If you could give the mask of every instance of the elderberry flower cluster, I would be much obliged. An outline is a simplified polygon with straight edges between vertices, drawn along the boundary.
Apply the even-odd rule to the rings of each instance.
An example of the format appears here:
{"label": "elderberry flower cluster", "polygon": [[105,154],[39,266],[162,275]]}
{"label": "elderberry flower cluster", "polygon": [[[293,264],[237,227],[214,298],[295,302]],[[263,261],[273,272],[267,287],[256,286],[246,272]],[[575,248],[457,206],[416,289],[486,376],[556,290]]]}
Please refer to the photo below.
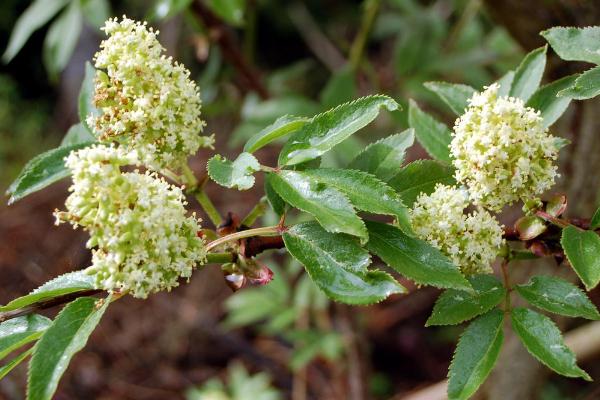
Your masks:
{"label": "elderberry flower cluster", "polygon": [[95,276],[98,287],[110,291],[127,291],[135,297],[146,298],[149,294],[177,286],[179,277],[190,278],[194,265],[203,263],[206,255],[204,243],[197,235],[200,227],[195,215],[188,217],[186,213],[184,196],[180,188],[169,184],[154,173],[122,172],[121,167],[139,163],[134,152],[118,147],[97,145],[73,152],[66,158],[66,165],[72,171],[73,181],[66,203],[67,212],[55,212],[57,223],[68,220],[74,227],[81,226],[91,234],[86,246],[93,249],[92,266],[88,268],[89,273]]}
{"label": "elderberry flower cluster", "polygon": [[108,20],[102,29],[109,37],[100,44],[101,49],[95,56],[95,67],[99,69],[96,74],[94,104],[101,111],[100,115],[88,115],[87,122],[93,129],[101,142],[117,142],[129,149],[135,150],[140,162],[156,170],[162,170],[166,168],[177,169],[185,163],[188,156],[196,153],[199,148],[212,146],[213,138],[200,135],[204,125],[201,119],[201,101],[198,87],[190,78],[190,73],[184,66],[161,54],[164,50],[157,38],[158,31],[148,28],[145,23],[136,22],[125,17],[119,22],[116,18]]}
{"label": "elderberry flower cluster", "polygon": [[466,275],[492,272],[490,265],[497,256],[504,243],[502,228],[496,219],[489,213],[481,208],[466,214],[465,210],[469,205],[469,197],[465,190],[441,184],[437,184],[433,193],[429,195],[423,193],[419,195],[411,211],[411,218],[414,230],[417,236],[428,242],[450,258],[461,270]]}
{"label": "elderberry flower cluster", "polygon": [[557,168],[553,163],[558,157],[559,141],[549,134],[538,111],[526,106],[521,99],[498,96],[499,84],[493,84],[480,93],[476,93],[469,101],[469,106],[465,113],[456,121],[450,148],[458,182],[467,185],[472,202],[494,211],[500,211],[504,205],[510,204],[520,199],[528,202],[552,186],[557,175]]}

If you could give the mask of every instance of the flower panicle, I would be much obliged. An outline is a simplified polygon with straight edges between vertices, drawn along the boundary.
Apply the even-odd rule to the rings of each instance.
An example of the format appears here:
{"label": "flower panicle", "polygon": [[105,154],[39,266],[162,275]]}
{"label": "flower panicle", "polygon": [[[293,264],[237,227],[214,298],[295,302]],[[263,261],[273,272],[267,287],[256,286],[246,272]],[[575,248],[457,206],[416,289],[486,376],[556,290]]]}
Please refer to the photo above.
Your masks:
{"label": "flower panicle", "polygon": [[496,212],[518,200],[528,201],[534,199],[553,185],[555,180],[559,176],[555,162],[558,157],[558,141],[550,134],[544,124],[540,112],[526,106],[522,99],[511,97],[503,97],[498,94],[499,86],[496,82],[479,93],[474,94],[465,113],[455,123],[450,149],[456,171],[455,177],[459,183],[466,185],[474,203]]}
{"label": "flower panicle", "polygon": [[411,220],[414,230],[418,237],[428,242],[450,258],[461,270],[466,275],[492,272],[490,265],[498,255],[504,243],[502,227],[490,213],[480,208],[465,214],[465,210],[470,206],[469,197],[466,189],[437,184],[432,194],[421,193],[418,197],[411,211]]}
{"label": "flower panicle", "polygon": [[100,50],[94,57],[97,73],[95,83],[94,105],[102,111],[100,115],[89,115],[86,121],[94,130],[100,141],[105,143],[116,142],[125,147],[136,152],[141,163],[157,171],[167,168],[178,169],[187,161],[187,157],[197,152],[200,147],[210,147],[214,141],[212,137],[200,136],[205,124],[201,117],[201,101],[199,88],[190,78],[190,72],[181,64],[162,54],[164,49],[157,38],[158,32],[147,26],[145,22],[136,22],[124,16],[121,20],[109,19],[102,29],[109,36],[100,44]]}
{"label": "flower panicle", "polygon": [[128,152],[121,147],[97,145],[70,153],[65,162],[73,175],[73,184],[69,189],[71,193],[65,203],[67,211],[54,212],[58,222],[69,222],[75,227],[80,226],[91,235],[85,246],[92,249],[92,264],[88,269],[89,273],[95,276],[98,287],[110,291],[129,292],[135,297],[146,298],[149,294],[178,286],[178,278],[189,278],[195,265],[204,264],[206,253],[204,241],[196,235],[200,228],[200,221],[195,215],[187,216],[185,197],[181,188],[169,184],[154,172],[122,172],[121,167],[139,164],[133,152]]}

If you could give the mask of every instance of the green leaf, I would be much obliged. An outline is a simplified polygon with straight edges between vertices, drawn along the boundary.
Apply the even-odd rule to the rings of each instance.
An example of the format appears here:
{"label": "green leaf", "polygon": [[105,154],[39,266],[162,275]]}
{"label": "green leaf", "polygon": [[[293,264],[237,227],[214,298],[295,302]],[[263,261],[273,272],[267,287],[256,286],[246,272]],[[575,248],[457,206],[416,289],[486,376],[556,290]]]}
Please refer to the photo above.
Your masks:
{"label": "green leaf", "polygon": [[357,240],[349,235],[329,233],[314,222],[309,222],[295,225],[283,234],[284,244],[291,255],[304,265],[312,280],[332,299],[349,304],[371,304],[382,300],[394,293],[404,293],[405,289],[389,275],[381,271],[370,271],[366,268],[370,263],[369,253],[360,246]]}
{"label": "green leaf", "polygon": [[514,308],[511,313],[512,327],[530,353],[542,363],[559,374],[570,377],[580,377],[591,382],[591,377],[583,370],[577,366],[575,356],[571,350],[565,345],[560,331],[556,326],[551,319],[541,314],[529,309],[523,308]]}
{"label": "green leaf", "polygon": [[168,18],[173,16],[183,11],[191,4],[192,0],[158,0],[154,5],[151,14],[151,19],[156,19],[160,20]]}
{"label": "green leaf", "polygon": [[301,128],[309,119],[302,117],[296,117],[287,115],[279,118],[272,124],[263,129],[248,140],[244,147],[244,152],[253,153],[273,141],[281,137],[294,132]]}
{"label": "green leaf", "polygon": [[89,131],[93,135],[94,131],[87,123],[87,117],[91,115],[97,117],[102,112],[94,106],[93,101],[95,90],[95,86],[96,70],[89,62],[85,62],[85,74],[81,86],[78,98],[78,113],[80,121]]}
{"label": "green leaf", "polygon": [[243,21],[245,4],[245,0],[209,0],[207,3],[210,8],[218,15],[231,25],[238,26],[242,25]]}
{"label": "green leaf", "polygon": [[0,312],[12,311],[32,304],[38,302],[46,300],[67,294],[82,291],[96,289],[94,277],[83,270],[73,272],[64,274],[47,282],[27,295],[13,300],[4,306],[0,306]]}
{"label": "green leaf", "polygon": [[454,178],[454,168],[436,161],[430,160],[417,160],[403,167],[393,179],[389,181],[389,185],[398,192],[404,203],[410,208],[415,201],[420,193],[431,194],[434,190],[436,184],[441,183],[447,185],[454,185],[456,182]]}
{"label": "green leaf", "polygon": [[6,63],[10,62],[21,49],[33,33],[44,25],[62,9],[70,0],[35,0],[19,17],[11,34],[7,48],[2,57],[3,61]]}
{"label": "green leaf", "polygon": [[452,112],[459,116],[463,114],[468,105],[468,101],[477,91],[470,86],[462,84],[456,84],[445,82],[427,82],[423,85],[431,91],[437,94],[440,99],[446,103]]}
{"label": "green leaf", "polygon": [[43,316],[34,314],[18,317],[6,321],[0,324],[0,359],[2,359],[16,349],[39,338],[42,334],[51,324],[51,320]]}
{"label": "green leaf", "polygon": [[428,114],[421,110],[413,100],[410,100],[409,107],[408,118],[410,127],[414,129],[416,137],[419,142],[431,157],[442,162],[450,163],[451,159],[450,155],[449,146],[451,139],[451,133],[446,125],[438,121]]}
{"label": "green leaf", "polygon": [[236,188],[239,190],[246,190],[253,187],[255,180],[253,173],[260,170],[260,165],[257,159],[251,153],[243,152],[232,162],[220,156],[216,155],[209,160],[207,164],[207,171],[210,177],[220,185],[229,188]]}
{"label": "green leaf", "polygon": [[288,94],[262,101],[257,95],[251,93],[244,98],[244,103],[241,111],[243,120],[259,123],[266,126],[283,115],[295,115],[303,117],[308,117],[318,113],[321,108],[319,104],[311,99],[297,94]]}
{"label": "green leaf", "polygon": [[28,162],[17,178],[8,189],[7,194],[11,195],[8,203],[11,204],[30,194],[40,190],[59,180],[69,176],[70,172],[65,165],[64,159],[71,151],[90,146],[94,142],[85,142],[80,144],[63,147],[59,147],[38,155]]}
{"label": "green leaf", "polygon": [[572,86],[578,75],[572,75],[562,78],[540,88],[534,93],[527,103],[528,106],[540,111],[544,122],[544,127],[550,127],[564,112],[570,103],[571,98],[567,96],[559,97],[556,95],[563,90]]}
{"label": "green leaf", "polygon": [[356,215],[355,211],[347,197],[336,189],[315,181],[303,172],[286,170],[282,170],[278,173],[270,175],[269,181],[273,188],[282,199],[294,207],[313,215],[323,228],[332,233],[345,233],[359,237],[363,241],[368,240],[368,233],[362,220]]}
{"label": "green leaf", "polygon": [[412,232],[408,210],[404,205],[398,194],[389,186],[372,175],[362,171],[343,169],[334,169],[324,168],[322,169],[309,169],[302,173],[313,182],[316,182],[336,189],[346,196],[355,208],[367,212],[377,214],[391,215],[396,217],[401,228],[408,233]]}
{"label": "green leaf", "polygon": [[592,231],[584,231],[571,225],[562,230],[561,244],[565,252],[567,259],[585,286],[588,291],[597,286],[600,281],[600,239],[596,233]]}
{"label": "green leaf", "polygon": [[596,228],[600,227],[600,206],[595,212],[591,220],[590,225],[590,229],[593,230],[598,229]]}
{"label": "green leaf", "polygon": [[489,375],[497,360],[504,338],[502,329],[503,315],[502,311],[495,309],[479,317],[470,324],[461,336],[449,369],[448,396],[450,400],[461,400],[470,398]]}
{"label": "green leaf", "polygon": [[111,14],[109,0],[81,0],[81,5],[82,13],[88,23],[94,28],[99,29],[103,26],[106,20],[108,20]]}
{"label": "green leaf", "polygon": [[582,100],[589,99],[598,96],[600,93],[600,67],[596,67],[582,73],[575,81],[572,87],[564,89],[558,93],[559,96],[566,97],[573,99]]}
{"label": "green leaf", "polygon": [[442,288],[452,288],[468,290],[472,290],[470,284],[462,275],[456,266],[438,250],[425,242],[407,235],[397,227],[379,222],[367,221],[366,223],[369,235],[368,249],[401,274],[420,284],[430,285]]}
{"label": "green leaf", "polygon": [[1,367],[0,368],[0,380],[2,379],[11,371],[23,361],[33,352],[33,348],[30,348],[12,359],[10,362]]}
{"label": "green leaf", "polygon": [[566,27],[555,27],[540,33],[549,43],[553,49],[563,60],[574,61],[583,61],[596,64],[600,64],[600,27],[595,26],[586,28]]}
{"label": "green leaf", "polygon": [[498,83],[500,87],[498,91],[498,95],[501,96],[508,96],[510,92],[513,82],[515,76],[515,72],[513,71],[508,71],[507,73],[500,78],[497,82]]}
{"label": "green leaf", "polygon": [[399,105],[391,98],[381,95],[375,95],[360,98],[354,101],[347,103],[315,116],[303,126],[288,141],[284,146],[279,156],[279,165],[295,165],[318,157],[326,152],[375,119],[379,113],[380,108],[384,107],[391,111],[399,109]]}
{"label": "green leaf", "polygon": [[325,108],[331,108],[339,104],[350,101],[356,97],[356,87],[354,71],[348,65],[338,71],[335,71],[330,78],[320,94],[320,101]]}
{"label": "green leaf", "polygon": [[547,46],[543,46],[528,53],[516,70],[509,94],[510,96],[520,98],[524,101],[527,102],[532,95],[538,88],[543,75],[546,63],[546,56]]}
{"label": "green leaf", "polygon": [[271,182],[273,174],[266,174],[265,179],[264,188],[266,197],[274,212],[279,216],[283,215],[285,211],[286,207],[286,203],[277,193],[273,188]]}
{"label": "green leaf", "polygon": [[61,71],[65,68],[71,57],[79,39],[83,21],[83,16],[79,5],[79,1],[72,1],[70,4],[51,25],[47,33],[44,41],[43,56],[44,64],[52,80],[57,79]]}
{"label": "green leaf", "polygon": [[63,147],[77,145],[83,143],[90,142],[94,142],[95,138],[90,132],[81,122],[70,127],[66,134],[63,138],[60,146]]}
{"label": "green leaf", "polygon": [[88,297],[82,297],[68,304],[57,316],[52,324],[45,332],[35,346],[32,358],[29,366],[27,400],[51,400],[61,377],[67,368],[72,357],[85,346],[90,335],[93,331],[110,303],[112,296],[108,296],[100,307],[95,306],[99,299]]}
{"label": "green leaf", "polygon": [[311,331],[294,331],[287,335],[289,339],[294,343],[300,343],[295,347],[288,365],[293,371],[297,371],[306,366],[314,359],[319,356],[329,359],[331,361],[338,359],[340,355],[344,353],[344,347],[345,343],[342,336],[338,332],[309,330]]}
{"label": "green leaf", "polygon": [[502,301],[507,291],[497,279],[490,275],[476,275],[468,278],[475,292],[452,289],[448,289],[439,296],[435,304],[431,315],[427,321],[425,326],[438,325],[454,325],[473,318],[487,312]]}
{"label": "green leaf", "polygon": [[588,298],[583,291],[571,283],[557,277],[549,276],[534,276],[527,284],[517,285],[516,289],[519,294],[531,304],[543,310],[562,315],[573,317],[581,317],[593,320],[600,320],[600,315],[595,306]]}
{"label": "green leaf", "polygon": [[414,144],[414,129],[408,129],[400,133],[389,136],[370,144],[349,163],[347,168],[361,170],[371,174],[386,182],[395,176],[401,167],[405,157],[406,150]]}

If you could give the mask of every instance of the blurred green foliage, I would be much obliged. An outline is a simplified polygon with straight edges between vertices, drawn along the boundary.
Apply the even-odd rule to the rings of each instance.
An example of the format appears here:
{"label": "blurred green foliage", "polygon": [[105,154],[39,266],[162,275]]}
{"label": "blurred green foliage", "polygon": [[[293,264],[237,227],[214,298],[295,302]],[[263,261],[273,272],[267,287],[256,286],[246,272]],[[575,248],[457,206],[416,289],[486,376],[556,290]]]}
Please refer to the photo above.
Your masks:
{"label": "blurred green foliage", "polygon": [[227,316],[222,325],[228,329],[247,327],[253,327],[261,334],[272,337],[282,338],[292,350],[288,366],[294,371],[301,369],[317,357],[323,357],[332,361],[339,359],[343,353],[343,338],[332,327],[328,310],[330,302],[326,295],[319,290],[307,274],[303,274],[301,266],[292,257],[287,257],[282,269],[271,263],[276,278],[266,286],[245,289],[236,293],[227,299],[225,305]]}
{"label": "blurred green foliage", "polygon": [[44,100],[26,100],[21,97],[17,83],[8,75],[0,74],[0,188],[6,188],[22,167],[27,161],[45,149],[58,144],[58,137],[52,135],[47,129],[49,121],[49,106]]}
{"label": "blurred green foliage", "polygon": [[256,400],[280,400],[282,397],[277,390],[271,386],[269,374],[263,373],[258,373],[251,376],[242,364],[237,363],[233,363],[229,366],[225,384],[218,378],[211,379],[204,383],[201,387],[189,389],[186,394],[186,400],[245,400],[249,399]]}
{"label": "blurred green foliage", "polygon": [[[172,41],[169,50],[192,71],[202,91],[204,117],[210,120],[223,118],[234,122],[224,128],[217,124],[211,128],[231,146],[238,147],[250,137],[283,115],[310,116],[361,95],[372,93],[386,93],[404,104],[404,110],[378,119],[377,123],[338,146],[321,160],[324,166],[344,165],[369,142],[407,128],[407,98],[428,103],[446,122],[452,118],[440,100],[423,86],[423,82],[439,80],[466,83],[478,89],[516,66],[524,54],[502,27],[494,25],[477,0],[382,0],[363,54],[355,70],[346,62],[360,26],[362,14],[361,2],[328,1],[325,8],[321,0],[298,2],[226,0],[208,0],[204,3],[234,31],[242,54],[258,74],[269,95],[267,99],[236,84],[239,73],[211,38],[211,34],[190,11],[191,0],[172,0],[109,2],[102,0],[64,0],[55,13],[38,16],[44,23],[29,27],[20,46],[13,47],[9,67],[16,69],[26,64],[29,54],[44,52],[44,63],[50,77],[56,78],[68,62],[76,43],[61,41],[61,37],[78,37],[84,23],[97,30],[112,6],[112,15],[128,15],[135,18],[148,18],[154,24],[175,32],[178,40]],[[223,323],[228,329],[250,328],[262,335],[277,338],[292,350],[288,365],[292,371],[297,371],[315,359],[340,360],[344,355],[342,335],[335,330],[330,320],[331,307],[327,299],[295,262],[287,258],[282,269],[271,264],[277,278],[265,287],[245,289],[231,296],[225,304],[227,315]],[[9,75],[0,75],[0,178],[0,185],[5,185],[32,156],[56,144],[58,140],[52,133],[48,93],[38,88],[36,94],[47,100],[23,99],[18,86]],[[226,384],[214,379],[202,387],[188,391],[188,399],[238,400],[242,399],[275,400],[280,397],[270,386],[266,374],[249,375],[241,365],[231,365]],[[341,56],[342,62],[332,68],[306,39],[311,34],[321,34]],[[14,26],[16,17],[25,7],[14,0],[5,6],[13,12],[0,13],[0,27],[5,30]],[[384,376],[375,375],[371,388],[375,394],[389,393],[389,383]],[[39,74],[39,61],[18,72],[20,83],[24,74]],[[313,24],[298,24],[298,18],[307,20]]]}

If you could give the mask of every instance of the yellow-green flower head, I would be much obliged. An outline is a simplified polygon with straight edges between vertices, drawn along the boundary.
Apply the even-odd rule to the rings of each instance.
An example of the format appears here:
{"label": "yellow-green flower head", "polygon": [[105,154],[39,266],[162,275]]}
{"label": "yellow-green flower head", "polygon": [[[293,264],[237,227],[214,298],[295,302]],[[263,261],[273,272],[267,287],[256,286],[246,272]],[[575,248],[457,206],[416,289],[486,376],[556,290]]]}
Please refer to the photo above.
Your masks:
{"label": "yellow-green flower head", "polygon": [[497,256],[504,243],[502,227],[492,215],[481,208],[466,214],[465,210],[469,205],[469,199],[466,190],[438,184],[432,194],[428,195],[423,193],[419,195],[411,211],[411,220],[414,231],[419,238],[428,242],[450,258],[461,270],[466,275],[492,272],[491,264]]}
{"label": "yellow-green flower head", "polygon": [[212,147],[213,138],[201,136],[204,123],[201,119],[201,102],[199,88],[190,78],[190,73],[184,66],[161,54],[164,50],[157,38],[158,33],[144,23],[136,22],[124,16],[122,20],[110,19],[102,28],[109,37],[100,44],[101,49],[95,56],[95,65],[99,70],[96,75],[94,105],[102,111],[100,116],[89,115],[87,121],[102,142],[117,142],[136,152],[140,162],[156,170],[177,169],[186,162],[187,157],[196,153],[199,147]]}
{"label": "yellow-green flower head", "polygon": [[110,291],[126,291],[135,297],[146,298],[149,294],[177,286],[179,277],[189,278],[195,266],[203,263],[206,255],[204,243],[197,235],[200,227],[195,215],[187,216],[184,196],[180,188],[169,184],[154,173],[122,172],[121,167],[138,163],[133,151],[127,152],[120,147],[104,146],[93,146],[71,153],[66,159],[66,165],[72,171],[73,181],[66,203],[67,212],[56,212],[57,222],[68,221],[75,227],[81,226],[91,234],[86,246],[92,249],[92,266],[88,268],[89,273],[95,275],[98,287]]}
{"label": "yellow-green flower head", "polygon": [[452,141],[450,147],[456,172],[457,181],[466,185],[473,202],[494,211],[500,211],[504,205],[510,204],[521,199],[525,201],[532,200],[553,185],[557,175],[557,168],[554,163],[558,156],[559,145],[557,139],[549,134],[538,111],[526,106],[521,99],[510,97],[502,97],[498,95],[499,84],[493,84],[480,93],[476,93],[469,101],[470,105],[466,111],[455,123]]}

